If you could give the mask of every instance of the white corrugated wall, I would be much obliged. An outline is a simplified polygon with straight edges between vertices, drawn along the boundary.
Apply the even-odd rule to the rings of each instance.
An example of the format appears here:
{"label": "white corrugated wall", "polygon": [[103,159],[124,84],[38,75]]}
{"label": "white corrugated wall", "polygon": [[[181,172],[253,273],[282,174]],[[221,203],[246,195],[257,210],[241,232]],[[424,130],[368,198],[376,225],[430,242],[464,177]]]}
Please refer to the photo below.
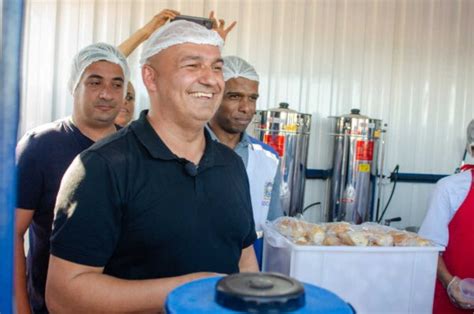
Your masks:
{"label": "white corrugated wall", "polygon": [[[398,163],[401,172],[449,174],[459,165],[465,142],[465,128],[474,115],[474,0],[294,0],[290,1],[250,0],[141,1],[133,0],[66,0],[60,1],[32,0],[27,2],[23,64],[24,68],[21,131],[66,115],[72,112],[72,100],[66,89],[71,57],[82,47],[93,42],[103,41],[118,45],[163,8],[174,8],[188,15],[206,16],[211,9],[228,22],[237,20],[238,24],[228,39],[223,55],[234,54],[245,58],[255,66],[261,76],[259,109],[273,108],[282,100],[290,103],[291,108],[313,115],[308,164],[308,168],[326,169],[331,167],[330,122],[328,116],[346,114],[353,108],[359,108],[362,114],[381,119],[388,124],[385,172],[389,172]],[[399,183],[386,217],[400,216],[404,219],[398,226],[420,225],[427,207],[429,194],[434,185]],[[142,85],[138,65],[140,48],[129,57],[133,81],[137,87],[139,108],[147,108],[146,94]],[[305,203],[325,201],[326,181],[307,180]],[[319,217],[317,208],[307,212],[308,219],[315,220]],[[386,201],[390,186],[386,186],[384,196]]]}

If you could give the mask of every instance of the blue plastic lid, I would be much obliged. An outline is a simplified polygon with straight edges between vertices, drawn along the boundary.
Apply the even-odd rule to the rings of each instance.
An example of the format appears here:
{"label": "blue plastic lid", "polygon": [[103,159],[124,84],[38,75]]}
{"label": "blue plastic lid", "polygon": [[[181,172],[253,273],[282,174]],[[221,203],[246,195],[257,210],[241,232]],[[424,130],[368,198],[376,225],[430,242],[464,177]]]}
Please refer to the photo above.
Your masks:
{"label": "blue plastic lid", "polygon": [[[215,291],[216,283],[223,277],[212,277],[193,281],[176,288],[168,295],[165,306],[166,313],[173,314],[198,314],[213,313],[228,314],[243,313],[226,308],[215,302]],[[349,305],[335,294],[325,289],[304,283],[305,297],[306,304],[301,308],[295,311],[289,312],[296,314],[324,314],[328,313],[337,314],[353,314],[354,312]]]}

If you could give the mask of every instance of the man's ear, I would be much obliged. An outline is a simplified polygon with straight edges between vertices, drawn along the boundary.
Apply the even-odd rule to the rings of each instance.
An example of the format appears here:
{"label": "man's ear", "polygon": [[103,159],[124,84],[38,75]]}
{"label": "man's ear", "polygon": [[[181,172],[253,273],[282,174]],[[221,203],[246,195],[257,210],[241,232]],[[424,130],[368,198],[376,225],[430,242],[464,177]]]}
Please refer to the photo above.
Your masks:
{"label": "man's ear", "polygon": [[142,79],[144,83],[144,84],[148,91],[153,92],[157,91],[157,73],[150,65],[146,64],[142,66]]}

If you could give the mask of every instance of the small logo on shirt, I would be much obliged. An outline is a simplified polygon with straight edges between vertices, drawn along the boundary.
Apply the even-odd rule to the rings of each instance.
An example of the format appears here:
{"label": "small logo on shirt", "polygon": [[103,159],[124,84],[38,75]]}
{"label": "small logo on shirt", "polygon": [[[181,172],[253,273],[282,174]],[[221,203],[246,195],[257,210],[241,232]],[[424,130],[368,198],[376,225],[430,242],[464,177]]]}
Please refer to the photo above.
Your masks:
{"label": "small logo on shirt", "polygon": [[264,193],[262,203],[263,206],[268,206],[270,201],[272,192],[273,184],[271,181],[269,181],[264,184]]}

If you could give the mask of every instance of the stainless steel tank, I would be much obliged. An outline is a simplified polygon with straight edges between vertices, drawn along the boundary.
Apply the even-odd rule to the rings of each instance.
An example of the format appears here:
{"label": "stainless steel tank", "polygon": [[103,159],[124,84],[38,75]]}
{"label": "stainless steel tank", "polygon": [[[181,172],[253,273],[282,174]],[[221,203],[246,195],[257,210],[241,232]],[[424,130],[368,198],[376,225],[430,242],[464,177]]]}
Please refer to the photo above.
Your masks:
{"label": "stainless steel tank", "polygon": [[304,199],[305,177],[311,120],[311,115],[302,113],[289,109],[287,103],[280,103],[278,108],[261,111],[257,111],[254,121],[254,130],[253,134],[262,141],[273,147],[281,158],[281,164],[282,180],[280,189],[280,193],[282,208],[285,214],[292,216],[302,212]]}
{"label": "stainless steel tank", "polygon": [[382,127],[382,121],[361,115],[359,109],[352,109],[351,114],[334,117],[329,117],[335,119],[334,134],[333,172],[332,174],[328,213],[328,221],[347,221],[358,224],[363,222],[372,220],[373,198],[376,184],[378,157]]}

